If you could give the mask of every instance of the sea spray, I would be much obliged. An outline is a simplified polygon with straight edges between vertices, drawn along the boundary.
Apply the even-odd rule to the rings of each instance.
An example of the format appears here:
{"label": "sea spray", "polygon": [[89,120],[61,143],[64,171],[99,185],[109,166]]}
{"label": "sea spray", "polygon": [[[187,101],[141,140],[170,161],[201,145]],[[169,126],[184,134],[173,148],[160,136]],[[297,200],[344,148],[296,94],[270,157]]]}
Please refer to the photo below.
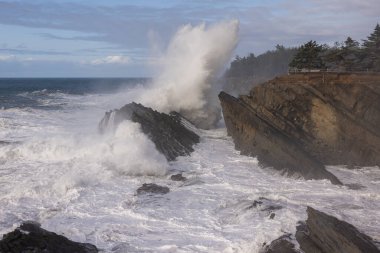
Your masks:
{"label": "sea spray", "polygon": [[63,193],[72,188],[94,185],[101,181],[110,180],[114,177],[118,177],[122,175],[137,176],[162,176],[166,174],[168,164],[165,157],[157,151],[152,141],[142,132],[139,124],[125,120],[114,129],[101,136],[96,133],[86,135],[68,134],[57,136],[48,136],[44,138],[39,137],[35,139],[31,139],[23,143],[17,143],[12,145],[0,146],[0,160],[4,163],[11,164],[18,161],[28,161],[29,166],[39,166],[42,162],[61,167],[63,169],[54,172],[49,183],[53,185],[53,189]]}
{"label": "sea spray", "polygon": [[202,24],[197,26],[187,25],[180,28],[173,37],[170,42],[165,53],[158,60],[159,74],[154,80],[151,86],[142,96],[140,100],[145,105],[160,111],[168,113],[173,110],[179,112],[199,127],[204,128],[210,128],[214,126],[220,118],[220,107],[216,97],[219,90],[218,79],[229,60],[237,44],[238,38],[238,30],[239,24],[237,20],[232,21],[222,22],[209,26]]}

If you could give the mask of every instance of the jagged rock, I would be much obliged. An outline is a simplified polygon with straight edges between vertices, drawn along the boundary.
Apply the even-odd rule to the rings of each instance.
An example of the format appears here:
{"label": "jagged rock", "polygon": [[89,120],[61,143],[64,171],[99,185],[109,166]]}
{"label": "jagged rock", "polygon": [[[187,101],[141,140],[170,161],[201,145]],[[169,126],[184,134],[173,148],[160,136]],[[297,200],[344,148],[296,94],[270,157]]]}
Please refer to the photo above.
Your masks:
{"label": "jagged rock", "polygon": [[263,202],[259,200],[255,200],[252,204],[252,205],[249,206],[248,209],[257,208],[257,207],[262,205],[263,203]]}
{"label": "jagged rock", "polygon": [[169,193],[170,189],[168,187],[164,186],[160,186],[156,184],[152,183],[146,184],[144,183],[142,186],[137,189],[137,194],[150,194],[148,193],[157,194],[165,194]]}
{"label": "jagged rock", "polygon": [[380,132],[377,128],[380,124],[380,75],[375,74],[306,73],[279,77],[253,88],[248,96],[233,97],[223,92],[219,94],[228,133],[233,137],[236,148],[244,154],[257,156],[260,163],[285,171],[289,175],[301,175],[306,179],[328,179],[335,183],[340,183],[338,179],[324,168],[324,165],[332,165],[369,166],[380,165]]}
{"label": "jagged rock", "polygon": [[172,180],[175,181],[185,181],[186,179],[186,177],[184,177],[183,178],[182,173],[180,173],[178,174],[173,175],[169,178]]}
{"label": "jagged rock", "polygon": [[160,113],[137,103],[130,103],[118,110],[114,110],[105,114],[99,125],[100,132],[105,132],[106,129],[116,127],[121,122],[125,120],[130,120],[140,124],[143,132],[152,140],[158,150],[170,161],[177,158],[175,157],[187,155],[194,151],[193,145],[199,142],[199,136],[195,133],[184,126],[180,114],[174,112],[169,115],[164,113]]}
{"label": "jagged rock", "polygon": [[65,237],[46,230],[42,229],[38,223],[32,222],[24,222],[20,227],[9,233],[4,235],[2,240],[0,242],[0,252],[3,253],[74,253],[94,253],[98,252],[96,246],[85,243],[80,243],[71,241]]}
{"label": "jagged rock", "polygon": [[380,253],[380,250],[375,245],[372,239],[368,236],[358,231],[355,227],[348,223],[337,219],[322,212],[316,210],[310,207],[307,208],[308,218],[306,223],[297,226],[296,238],[299,243],[302,250],[307,253]]}
{"label": "jagged rock", "polygon": [[[263,250],[260,251],[260,253],[299,253],[301,252],[295,249],[295,245],[291,242],[291,236],[287,234],[288,235],[284,235],[275,240],[271,242],[271,244],[264,247]],[[310,253],[312,252],[308,252],[306,253]]]}
{"label": "jagged rock", "polygon": [[276,214],[274,213],[277,211],[283,209],[283,206],[279,205],[275,203],[271,200],[260,196],[258,200],[254,200],[252,204],[247,207],[246,209],[252,209],[254,208],[261,212],[266,212],[269,218],[270,219],[274,219]]}

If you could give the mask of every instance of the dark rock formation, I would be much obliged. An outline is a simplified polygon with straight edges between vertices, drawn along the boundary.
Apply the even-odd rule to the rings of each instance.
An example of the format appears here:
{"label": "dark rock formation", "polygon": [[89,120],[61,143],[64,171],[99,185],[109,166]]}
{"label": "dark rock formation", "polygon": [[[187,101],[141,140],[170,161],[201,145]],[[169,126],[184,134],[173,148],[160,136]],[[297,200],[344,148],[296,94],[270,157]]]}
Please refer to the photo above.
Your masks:
{"label": "dark rock formation", "polygon": [[160,186],[156,184],[152,183],[146,184],[144,183],[142,186],[137,189],[137,194],[150,194],[148,193],[155,194],[165,194],[169,193],[170,189],[168,187],[164,186]]}
{"label": "dark rock formation", "polygon": [[233,138],[237,149],[247,155],[256,155],[262,164],[279,169],[284,169],[287,174],[301,175],[306,179],[329,179],[334,183],[339,183],[336,177],[324,169],[324,165],[336,165],[344,164],[352,166],[369,166],[380,165],[380,132],[377,128],[380,124],[380,75],[373,74],[306,73],[279,77],[253,88],[248,96],[233,97],[223,92],[219,95],[228,132]]}
{"label": "dark rock formation", "polygon": [[20,227],[9,233],[4,235],[2,240],[0,242],[0,253],[19,253],[23,252],[28,253],[94,253],[98,252],[96,246],[90,244],[84,243],[80,243],[71,241],[65,237],[48,231],[41,228],[39,224],[32,222],[24,222]]}
{"label": "dark rock formation", "polygon": [[291,235],[287,235],[289,234],[285,235],[284,235],[275,240],[271,242],[271,244],[264,247],[263,250],[260,251],[260,253],[299,253],[301,252],[295,249],[295,245],[291,242]]}
{"label": "dark rock formation", "polygon": [[134,122],[140,123],[142,130],[154,143],[158,151],[160,151],[170,161],[179,156],[189,155],[193,150],[193,145],[199,142],[199,136],[187,128],[183,125],[181,116],[177,113],[166,114],[155,111],[140,104],[130,103],[118,110],[114,110],[106,113],[106,114],[99,124],[99,128],[100,132],[105,132],[109,128],[115,127],[121,122],[125,120],[130,120]]}
{"label": "dark rock formation", "polygon": [[275,212],[279,210],[283,209],[283,206],[279,205],[271,200],[263,197],[261,197],[257,200],[254,200],[252,204],[247,207],[246,209],[254,209],[254,208],[261,212],[266,212],[269,218],[270,219],[274,219],[276,215]]}
{"label": "dark rock formation", "polygon": [[[371,238],[364,234],[358,231],[355,227],[348,223],[309,207],[307,207],[308,218],[306,222],[301,222],[297,227],[297,231],[295,237],[303,253],[380,253],[380,251],[376,246]],[[270,245],[264,246],[261,253],[301,253],[297,250],[292,242],[293,235],[286,234],[273,241]]]}
{"label": "dark rock formation", "polygon": [[337,219],[338,218],[333,217],[309,207],[307,208],[308,218],[305,224],[302,224],[297,227],[296,238],[299,243],[302,250],[307,253],[376,253],[380,253],[380,250],[375,245],[372,239],[366,235],[358,231],[355,227],[348,223]]}
{"label": "dark rock formation", "polygon": [[186,177],[184,177],[183,178],[182,173],[180,173],[178,174],[173,175],[169,178],[172,180],[175,181],[185,181],[186,179]]}

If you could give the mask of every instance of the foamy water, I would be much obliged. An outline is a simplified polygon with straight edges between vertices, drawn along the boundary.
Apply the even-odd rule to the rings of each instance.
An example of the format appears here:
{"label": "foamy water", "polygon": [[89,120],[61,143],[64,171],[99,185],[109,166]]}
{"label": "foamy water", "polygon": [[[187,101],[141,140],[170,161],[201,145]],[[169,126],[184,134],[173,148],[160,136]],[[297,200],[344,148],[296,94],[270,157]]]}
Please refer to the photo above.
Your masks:
{"label": "foamy water", "polygon": [[[366,168],[358,170],[349,170],[342,167],[329,168],[343,183],[358,184],[365,187],[356,190],[330,184],[328,180],[316,181],[307,181],[285,178],[270,170],[259,168],[256,158],[241,156],[234,148],[232,140],[227,136],[224,128],[206,131],[198,130],[202,139],[190,157],[179,157],[176,161],[168,163],[146,136],[142,134],[138,124],[125,122],[113,133],[102,136],[97,133],[97,125],[106,110],[118,108],[132,101],[134,90],[111,94],[71,95],[61,93],[51,94],[41,103],[60,103],[59,109],[51,110],[24,108],[13,108],[0,111],[0,140],[17,143],[0,144],[0,235],[12,230],[25,220],[34,220],[40,222],[43,228],[56,232],[76,241],[92,243],[104,252],[258,252],[264,242],[269,242],[285,233],[294,233],[297,222],[306,219],[306,206],[308,205],[349,222],[375,239],[380,241],[380,172],[379,168]],[[165,195],[136,195],[136,189],[144,183],[153,183],[170,187],[170,192]],[[184,182],[170,181],[170,175],[181,172],[188,179]],[[270,220],[269,206],[275,206],[275,218]],[[263,203],[255,207],[251,205],[260,198]],[[19,94],[27,97],[33,94]]]}

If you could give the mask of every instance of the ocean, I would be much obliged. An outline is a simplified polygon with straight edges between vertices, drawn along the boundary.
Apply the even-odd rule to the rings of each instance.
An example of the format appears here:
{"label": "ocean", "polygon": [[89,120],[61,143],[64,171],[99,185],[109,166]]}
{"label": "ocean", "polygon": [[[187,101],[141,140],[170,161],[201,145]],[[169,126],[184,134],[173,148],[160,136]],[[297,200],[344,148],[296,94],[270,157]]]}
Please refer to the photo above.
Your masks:
{"label": "ocean", "polygon": [[[310,206],[349,222],[376,240],[380,242],[380,221],[378,217],[380,206],[380,172],[378,168],[347,169],[343,166],[328,167],[344,184],[354,184],[359,187],[336,186],[325,180],[305,181],[301,179],[284,177],[274,170],[260,166],[256,158],[240,155],[224,127],[210,130],[194,129],[201,137],[201,142],[195,146],[195,150],[189,157],[180,157],[172,162],[166,162],[154,147],[153,143],[142,133],[138,124],[124,121],[114,132],[102,135],[98,132],[98,124],[106,112],[136,100],[149,90],[149,79],[29,79],[0,79],[0,236],[14,230],[22,221],[31,220],[41,223],[43,228],[63,235],[74,241],[92,243],[105,252],[258,252],[264,243],[268,243],[286,233],[295,233],[297,222],[306,219],[306,206]],[[170,187],[170,193],[163,195],[137,195],[136,190],[144,183],[153,183]],[[188,179],[184,182],[171,181],[170,176],[181,172]],[[260,201],[261,205],[253,206],[254,201]],[[274,219],[269,217],[275,212]]]}

